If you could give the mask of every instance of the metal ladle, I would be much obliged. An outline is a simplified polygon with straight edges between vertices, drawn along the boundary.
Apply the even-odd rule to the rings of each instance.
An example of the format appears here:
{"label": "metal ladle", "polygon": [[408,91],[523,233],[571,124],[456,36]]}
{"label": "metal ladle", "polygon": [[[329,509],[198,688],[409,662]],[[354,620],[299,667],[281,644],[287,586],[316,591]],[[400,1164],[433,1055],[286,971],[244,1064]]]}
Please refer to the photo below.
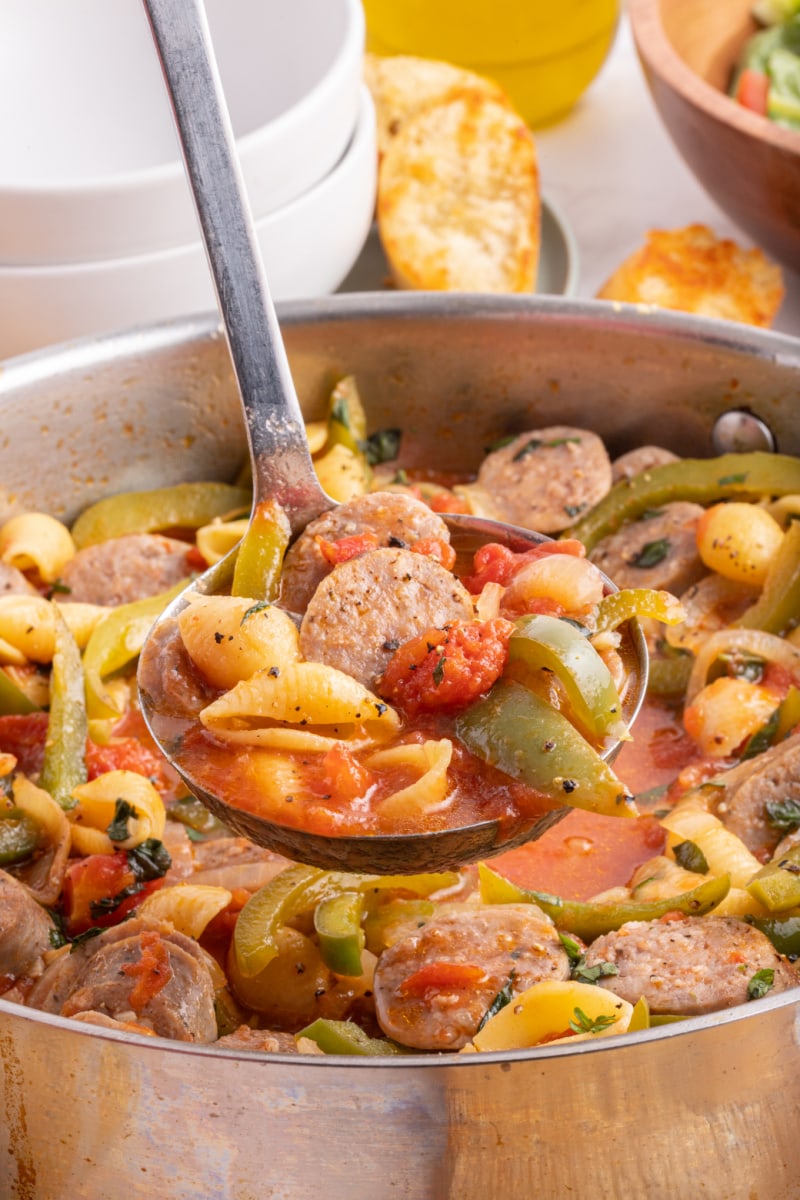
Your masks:
{"label": "metal ladle", "polygon": [[[242,402],[252,464],[255,505],[269,498],[277,500],[287,514],[293,538],[313,519],[336,505],[318,483],[307,442],[305,427],[265,275],[237,159],[233,134],[201,0],[143,0],[167,85]],[[540,836],[569,811],[566,807],[507,826],[496,820],[421,834],[327,836],[283,825],[239,808],[201,786],[172,754],[158,719],[163,698],[158,683],[157,650],[193,591],[210,595],[224,590],[225,559],[190,585],[161,615],[152,630],[140,656],[139,683],[143,713],[153,736],[192,792],[227,825],[251,840],[297,861],[330,869],[383,873],[416,873],[462,865]],[[547,540],[540,534],[475,517],[446,517],[457,552],[491,540],[520,551]],[[637,680],[625,714],[632,721],[641,703],[647,679],[647,652],[640,634],[634,638]]]}

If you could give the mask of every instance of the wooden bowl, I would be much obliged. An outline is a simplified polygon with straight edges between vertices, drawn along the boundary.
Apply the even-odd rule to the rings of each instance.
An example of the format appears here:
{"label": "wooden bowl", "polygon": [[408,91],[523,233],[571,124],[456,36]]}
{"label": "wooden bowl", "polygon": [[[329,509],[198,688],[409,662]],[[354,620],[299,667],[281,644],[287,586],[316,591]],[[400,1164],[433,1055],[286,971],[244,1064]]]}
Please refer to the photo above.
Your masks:
{"label": "wooden bowl", "polygon": [[696,178],[724,212],[764,250],[786,266],[800,271],[800,135],[740,106],[726,94],[732,71],[743,45],[757,28],[750,14],[752,0],[629,0],[629,14],[635,43],[653,99],[670,136]]}

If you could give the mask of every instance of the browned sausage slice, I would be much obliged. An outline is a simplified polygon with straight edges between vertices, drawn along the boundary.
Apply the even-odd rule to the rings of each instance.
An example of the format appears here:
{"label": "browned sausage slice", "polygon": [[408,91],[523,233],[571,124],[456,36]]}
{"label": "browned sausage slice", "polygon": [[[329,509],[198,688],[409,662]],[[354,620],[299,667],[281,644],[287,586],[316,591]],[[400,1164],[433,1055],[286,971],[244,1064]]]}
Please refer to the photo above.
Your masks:
{"label": "browned sausage slice", "polygon": [[52,949],[50,937],[55,928],[49,915],[33,898],[22,884],[5,871],[0,870],[0,977],[7,976],[13,978],[29,973],[40,966],[43,954]]}
{"label": "browned sausage slice", "polygon": [[318,539],[335,542],[345,538],[371,533],[376,537],[375,547],[410,546],[422,539],[430,538],[449,542],[449,531],[444,521],[419,499],[404,493],[376,492],[357,497],[329,511],[310,523],[287,553],[281,577],[281,603],[292,612],[303,613],[320,582],[332,568],[320,550]]}
{"label": "browned sausage slice", "polygon": [[590,555],[591,560],[621,588],[634,587],[662,589],[679,594],[691,587],[707,570],[697,552],[696,527],[704,508],[691,502],[677,501],[665,505],[651,515],[625,525],[617,532],[600,540]]}
{"label": "browned sausage slice", "polygon": [[771,822],[767,808],[767,803],[792,802],[800,804],[800,733],[796,733],[751,759],[746,760],[720,776],[718,781],[723,787],[713,789],[715,814],[722,820],[726,827],[736,834],[752,852],[771,854],[775,851],[781,838],[781,830]]}
{"label": "browned sausage slice", "polygon": [[470,620],[473,616],[473,606],[468,592],[453,575],[430,557],[405,549],[378,549],[338,565],[321,583],[308,605],[300,630],[300,653],[308,660],[326,663],[352,676],[368,687],[372,687],[398,646],[431,627],[441,628],[456,620]]}
{"label": "browned sausage slice", "polygon": [[[208,963],[201,948],[191,939],[177,932],[170,924],[137,918],[107,930],[51,963],[28,995],[28,1006],[67,1016],[76,1016],[82,1012],[99,1012],[116,1020],[144,1025],[160,1036],[182,1041],[209,1043],[217,1038],[217,1027],[214,1008],[214,987]],[[122,969],[141,964],[147,934],[156,934],[168,952],[168,976],[167,983],[134,1012],[131,999],[137,976]]]}
{"label": "browned sausage slice", "polygon": [[523,527],[546,533],[560,532],[572,524],[578,515],[599,501],[611,487],[611,464],[603,442],[593,432],[568,426],[553,426],[521,434],[506,445],[490,453],[481,465],[477,482],[489,495],[498,518]]}
{"label": "browned sausage slice", "polygon": [[632,922],[596,939],[585,953],[586,966],[608,962],[616,965],[620,973],[603,977],[597,982],[633,1005],[644,995],[652,1012],[691,1016],[733,1007],[748,1000],[748,985],[758,970],[774,971],[772,990],[779,992],[795,986],[800,980],[794,968],[778,954],[764,934],[737,918],[712,916],[664,922]]}
{"label": "browned sausage slice", "polygon": [[[499,992],[511,982],[512,993],[518,993],[545,979],[565,980],[569,974],[569,958],[551,921],[535,905],[498,905],[444,913],[395,943],[380,956],[375,972],[374,985],[377,1017],[383,1032],[402,1044],[424,1050],[450,1050],[460,1048],[472,1039],[483,1017]],[[447,967],[473,968],[474,979],[458,984],[457,972],[452,985],[447,986]],[[417,974],[425,967],[433,968],[430,987],[415,986],[414,975],[424,984],[425,977]],[[441,963],[441,986],[433,983]]]}
{"label": "browned sausage slice", "polygon": [[191,547],[185,542],[155,534],[130,534],[81,549],[65,566],[62,572],[62,583],[70,590],[59,598],[64,602],[77,601],[106,606],[116,606],[162,593],[190,576],[192,569],[186,557]]}
{"label": "browned sausage slice", "polygon": [[671,462],[678,461],[678,456],[665,448],[655,445],[645,445],[631,450],[615,459],[612,464],[612,479],[614,483],[624,479],[630,479],[651,469]]}

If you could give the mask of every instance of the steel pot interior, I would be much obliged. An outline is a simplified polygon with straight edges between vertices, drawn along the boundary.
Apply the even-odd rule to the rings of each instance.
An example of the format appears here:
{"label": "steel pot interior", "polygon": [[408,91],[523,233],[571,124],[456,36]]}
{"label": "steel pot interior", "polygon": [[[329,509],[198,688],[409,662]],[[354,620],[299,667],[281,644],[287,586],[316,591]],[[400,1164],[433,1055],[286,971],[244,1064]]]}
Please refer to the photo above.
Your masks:
{"label": "steel pot interior", "polygon": [[[800,1154],[791,1116],[800,1104],[797,998],[785,993],[749,1006],[602,1043],[483,1056],[410,1056],[381,1061],[263,1056],[121,1035],[0,1003],[0,1197],[18,1200],[170,1196],[170,1200],[276,1197],[484,1199],[488,1195],[673,1200],[704,1195],[719,1200],[795,1197]],[[800,341],[739,326],[584,301],[389,295],[339,297],[284,307],[281,319],[301,401],[309,417],[320,416],[333,381],[354,372],[373,427],[403,426],[403,463],[435,462],[441,468],[477,466],[485,446],[500,435],[548,423],[580,423],[598,431],[614,453],[651,441],[688,455],[711,454],[714,421],[730,409],[749,409],[770,427],[780,450],[800,454]],[[214,319],[197,318],[57,348],[10,361],[0,371],[0,517],[41,506],[68,520],[101,494],[192,479],[233,477],[246,452],[225,342]]]}

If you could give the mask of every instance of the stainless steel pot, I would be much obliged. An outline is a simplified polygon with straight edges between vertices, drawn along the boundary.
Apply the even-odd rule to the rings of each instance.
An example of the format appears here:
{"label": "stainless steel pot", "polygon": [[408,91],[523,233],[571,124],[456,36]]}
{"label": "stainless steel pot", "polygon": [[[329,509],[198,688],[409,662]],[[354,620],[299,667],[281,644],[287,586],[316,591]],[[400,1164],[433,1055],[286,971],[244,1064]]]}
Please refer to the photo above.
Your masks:
{"label": "stainless steel pot", "polygon": [[[787,1200],[800,1196],[800,1146],[794,1125],[800,1104],[799,992],[769,997],[742,1008],[618,1039],[513,1053],[369,1060],[281,1058],[159,1042],[75,1024],[0,1001],[0,1197],[17,1200],[274,1198],[484,1200],[491,1196],[619,1200]],[[586,423],[605,437],[613,453],[652,440],[693,456],[711,453],[714,420],[729,409],[750,409],[770,427],[781,450],[800,454],[800,341],[732,325],[569,301],[397,295],[343,297],[284,308],[281,318],[301,399],[309,416],[320,415],[331,383],[344,372],[355,372],[374,427],[402,425],[405,460],[445,467],[475,465],[492,437],[536,423]],[[42,505],[67,518],[104,493],[187,479],[232,476],[246,453],[224,341],[210,318],[153,327],[12,360],[0,370],[0,516]]]}

